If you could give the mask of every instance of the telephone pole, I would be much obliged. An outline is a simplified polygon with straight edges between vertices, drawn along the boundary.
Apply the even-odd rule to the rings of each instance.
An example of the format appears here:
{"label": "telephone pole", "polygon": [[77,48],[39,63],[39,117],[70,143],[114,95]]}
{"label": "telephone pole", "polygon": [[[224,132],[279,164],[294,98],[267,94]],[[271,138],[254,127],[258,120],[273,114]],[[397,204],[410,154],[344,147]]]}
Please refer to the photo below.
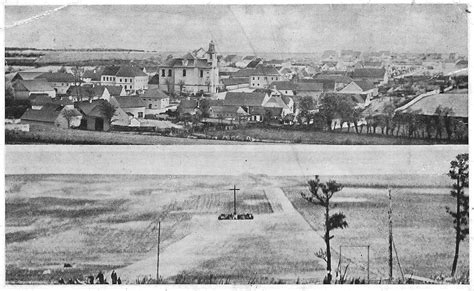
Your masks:
{"label": "telephone pole", "polygon": [[388,213],[389,221],[389,282],[392,282],[393,276],[393,265],[392,248],[393,244],[392,227],[392,207],[391,194],[391,190],[389,187],[388,191],[389,201],[389,209]]}
{"label": "telephone pole", "polygon": [[157,280],[157,285],[159,282],[159,272],[160,254],[160,243],[161,225],[161,221],[159,221],[158,224],[158,238],[157,255],[157,276],[156,274]]}
{"label": "telephone pole", "polygon": [[234,196],[234,205],[233,203],[234,208],[234,212],[233,212],[235,216],[237,214],[236,209],[236,191],[240,190],[241,189],[237,189],[235,185],[234,186],[232,189],[227,189],[229,190],[233,190]]}

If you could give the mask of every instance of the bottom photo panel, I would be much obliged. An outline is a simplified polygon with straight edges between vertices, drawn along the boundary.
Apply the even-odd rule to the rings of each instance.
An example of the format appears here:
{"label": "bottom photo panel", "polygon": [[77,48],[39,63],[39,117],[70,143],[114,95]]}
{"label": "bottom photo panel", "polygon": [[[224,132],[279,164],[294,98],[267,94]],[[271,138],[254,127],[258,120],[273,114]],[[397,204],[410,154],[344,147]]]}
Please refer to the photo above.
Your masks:
{"label": "bottom photo panel", "polygon": [[468,193],[469,159],[467,146],[192,146],[153,147],[143,146],[6,146],[5,205],[5,284],[326,284],[469,284],[469,206]]}

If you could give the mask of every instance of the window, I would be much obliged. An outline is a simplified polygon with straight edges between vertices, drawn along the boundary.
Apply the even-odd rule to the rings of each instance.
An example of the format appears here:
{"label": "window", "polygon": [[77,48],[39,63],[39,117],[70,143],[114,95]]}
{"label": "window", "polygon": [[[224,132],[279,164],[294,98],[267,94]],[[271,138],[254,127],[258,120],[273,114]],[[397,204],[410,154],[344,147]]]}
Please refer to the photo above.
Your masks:
{"label": "window", "polygon": [[258,86],[260,86],[259,82],[257,85]]}
{"label": "window", "polygon": [[120,79],[120,82],[122,82],[122,79]]}
{"label": "window", "polygon": [[252,80],[255,80],[255,77],[252,77]]}
{"label": "window", "polygon": [[162,69],[162,73],[161,76],[164,77],[165,77],[165,69]]}
{"label": "window", "polygon": [[186,69],[183,69],[183,77],[187,76],[186,75]]}
{"label": "window", "polygon": [[200,77],[203,78],[204,72],[203,70],[200,70]]}
{"label": "window", "polygon": [[149,104],[148,108],[151,109],[152,109],[152,104]]}
{"label": "window", "polygon": [[253,88],[255,85],[255,83],[252,83]]}
{"label": "window", "polygon": [[138,118],[143,118],[143,112],[138,112]]}
{"label": "window", "polygon": [[172,75],[172,71],[170,68],[168,71],[168,77],[171,77]]}

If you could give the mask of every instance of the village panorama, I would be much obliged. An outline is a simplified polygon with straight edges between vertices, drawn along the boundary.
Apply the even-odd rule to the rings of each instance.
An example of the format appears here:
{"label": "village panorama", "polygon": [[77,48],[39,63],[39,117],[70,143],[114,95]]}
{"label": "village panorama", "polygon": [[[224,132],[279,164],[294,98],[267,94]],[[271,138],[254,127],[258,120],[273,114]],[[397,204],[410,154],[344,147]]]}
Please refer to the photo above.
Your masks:
{"label": "village panorama", "polygon": [[[232,41],[227,37],[212,38],[212,33],[179,50],[159,50],[160,44],[150,50],[109,47],[99,49],[75,47],[48,49],[32,48],[28,41],[22,41],[23,47],[10,47],[7,34],[5,57],[6,143],[105,144],[240,144],[251,142],[272,143],[347,144],[405,144],[468,143],[467,119],[467,54],[449,46],[438,51],[432,46],[411,51],[400,48],[390,50],[356,49],[361,43],[353,43],[338,49],[324,49],[332,46],[330,41],[293,53],[265,47],[250,52],[232,52]],[[212,27],[214,34],[224,35],[227,28]],[[181,42],[180,37],[165,41],[178,46]],[[54,13],[73,13],[71,6]],[[258,42],[258,38],[245,41],[251,44]],[[12,32],[20,28],[13,23]]]}
{"label": "village panorama", "polygon": [[455,288],[469,290],[469,190],[467,4],[371,5],[113,5],[5,6],[5,224],[5,283],[12,289],[17,284],[91,285],[156,284],[161,291],[173,284],[227,284],[266,287],[271,284],[461,284]]}

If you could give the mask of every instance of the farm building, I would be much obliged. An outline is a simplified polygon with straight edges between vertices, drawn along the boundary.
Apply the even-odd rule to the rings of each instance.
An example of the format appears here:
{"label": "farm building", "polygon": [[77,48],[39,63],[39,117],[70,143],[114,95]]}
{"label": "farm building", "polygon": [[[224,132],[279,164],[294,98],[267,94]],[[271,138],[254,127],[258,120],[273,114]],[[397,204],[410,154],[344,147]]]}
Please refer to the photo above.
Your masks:
{"label": "farm building", "polygon": [[107,101],[105,100],[95,100],[93,101],[89,101],[77,102],[75,105],[80,112],[83,116],[80,127],[83,129],[99,131],[108,131],[111,125],[120,125],[129,126],[129,118],[127,114],[120,108],[115,107],[115,111],[111,124],[107,118],[103,108],[105,108]]}
{"label": "farm building", "polygon": [[46,81],[42,80],[19,80],[13,84],[14,94],[14,98],[17,100],[27,100],[31,94],[47,94],[52,98],[56,97],[56,92],[54,88],[49,85]]}
{"label": "farm building", "polygon": [[[44,124],[62,128],[77,127],[81,124],[82,115],[78,110],[55,104],[49,103],[41,106],[36,106],[28,109],[20,118],[22,122],[40,124]],[[69,122],[65,116],[69,114],[71,115]]]}
{"label": "farm building", "polygon": [[157,88],[153,88],[155,89],[149,89],[143,94],[139,96],[142,101],[146,107],[145,112],[146,110],[146,114],[157,114],[165,112],[168,109],[166,109],[169,105],[169,96],[167,95],[161,90]]}
{"label": "farm building", "polygon": [[146,106],[145,104],[140,97],[136,96],[118,96],[114,97],[111,97],[110,103],[117,107],[119,107],[129,115],[135,118],[144,118],[145,116],[145,110]]}

